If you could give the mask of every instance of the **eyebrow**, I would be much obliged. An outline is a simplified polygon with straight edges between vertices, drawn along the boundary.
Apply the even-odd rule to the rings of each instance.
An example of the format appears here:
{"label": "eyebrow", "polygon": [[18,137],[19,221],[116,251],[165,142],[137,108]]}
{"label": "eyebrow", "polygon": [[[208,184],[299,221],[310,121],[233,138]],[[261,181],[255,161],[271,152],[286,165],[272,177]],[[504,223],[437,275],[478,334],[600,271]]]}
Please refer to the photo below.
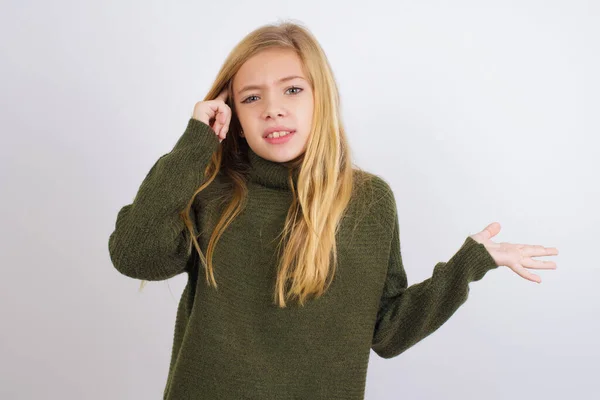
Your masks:
{"label": "eyebrow", "polygon": [[[251,90],[260,89],[264,87],[266,85],[248,85],[244,87],[239,91],[238,90],[238,95],[246,91]],[[288,76],[280,79],[275,83],[280,83],[295,79],[301,79],[305,80],[303,77],[295,75],[291,76]]]}

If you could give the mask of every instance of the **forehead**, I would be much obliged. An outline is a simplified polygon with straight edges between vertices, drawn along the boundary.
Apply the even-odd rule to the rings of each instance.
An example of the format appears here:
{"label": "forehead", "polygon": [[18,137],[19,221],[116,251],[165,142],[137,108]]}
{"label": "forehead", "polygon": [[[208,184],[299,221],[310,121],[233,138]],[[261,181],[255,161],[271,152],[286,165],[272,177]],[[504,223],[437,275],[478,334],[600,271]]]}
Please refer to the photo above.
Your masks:
{"label": "forehead", "polygon": [[269,49],[264,50],[247,60],[240,68],[236,74],[233,81],[234,90],[236,91],[247,85],[269,85],[274,84],[277,80],[290,75],[296,75],[306,79],[301,60],[295,51],[287,49]]}

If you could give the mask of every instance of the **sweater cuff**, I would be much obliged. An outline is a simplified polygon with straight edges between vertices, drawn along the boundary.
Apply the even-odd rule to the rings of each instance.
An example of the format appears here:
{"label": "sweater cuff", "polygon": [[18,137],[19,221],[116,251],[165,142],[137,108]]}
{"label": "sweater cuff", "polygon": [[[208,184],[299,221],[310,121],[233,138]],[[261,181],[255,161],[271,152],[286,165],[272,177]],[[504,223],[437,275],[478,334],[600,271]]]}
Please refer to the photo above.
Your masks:
{"label": "sweater cuff", "polygon": [[206,149],[212,149],[213,151],[217,149],[220,143],[215,131],[208,125],[203,122],[192,117],[189,120],[185,131],[174,147],[174,150],[184,147],[191,146]]}
{"label": "sweater cuff", "polygon": [[490,270],[498,268],[498,266],[493,258],[484,245],[478,242],[469,236],[468,236],[459,250],[454,257],[460,258],[460,262],[456,263],[464,270],[462,272],[466,275],[469,281],[475,281],[479,280]]}

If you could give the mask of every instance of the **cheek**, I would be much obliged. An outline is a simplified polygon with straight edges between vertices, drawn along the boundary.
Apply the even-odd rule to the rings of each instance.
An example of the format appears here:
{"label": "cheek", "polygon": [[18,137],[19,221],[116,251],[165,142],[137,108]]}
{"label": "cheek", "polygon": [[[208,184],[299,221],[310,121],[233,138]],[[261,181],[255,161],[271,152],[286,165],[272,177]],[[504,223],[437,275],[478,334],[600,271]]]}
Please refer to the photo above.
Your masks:
{"label": "cheek", "polygon": [[248,125],[248,122],[250,119],[247,111],[240,111],[238,110],[236,114],[237,118],[242,126],[242,127],[246,127],[246,131],[247,130],[250,128],[246,125]]}
{"label": "cheek", "polygon": [[261,128],[256,126],[256,118],[254,118],[251,111],[242,111],[244,112],[239,112],[237,113],[237,117],[243,131],[248,132],[253,132],[258,129]]}
{"label": "cheek", "polygon": [[260,114],[256,114],[260,111],[255,107],[247,107],[249,106],[245,107],[239,112],[238,113],[240,120],[249,121],[251,121],[255,119]]}
{"label": "cheek", "polygon": [[312,119],[314,111],[314,106],[312,102],[309,102],[305,105],[303,113],[304,114],[303,117],[306,121],[306,124],[310,126]]}

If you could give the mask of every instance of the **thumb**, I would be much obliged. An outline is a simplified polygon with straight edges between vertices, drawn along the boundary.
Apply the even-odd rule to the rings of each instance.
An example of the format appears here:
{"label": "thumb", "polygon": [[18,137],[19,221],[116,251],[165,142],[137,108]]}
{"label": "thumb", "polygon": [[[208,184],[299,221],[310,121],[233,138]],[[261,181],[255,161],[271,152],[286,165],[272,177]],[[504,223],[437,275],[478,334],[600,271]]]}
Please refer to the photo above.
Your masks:
{"label": "thumb", "polygon": [[501,225],[497,222],[493,222],[487,226],[480,232],[471,236],[473,239],[481,243],[481,242],[486,241],[495,236],[499,233],[501,229]]}

